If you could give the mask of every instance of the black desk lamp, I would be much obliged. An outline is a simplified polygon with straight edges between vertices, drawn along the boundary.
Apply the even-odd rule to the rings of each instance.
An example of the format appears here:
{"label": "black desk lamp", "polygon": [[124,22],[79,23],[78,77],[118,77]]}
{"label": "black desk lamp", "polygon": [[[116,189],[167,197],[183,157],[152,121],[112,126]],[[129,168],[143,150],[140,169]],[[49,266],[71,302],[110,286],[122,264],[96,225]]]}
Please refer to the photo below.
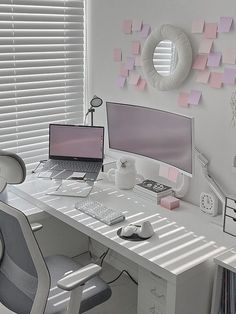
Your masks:
{"label": "black desk lamp", "polygon": [[95,111],[95,108],[97,108],[101,106],[103,102],[103,100],[95,95],[90,102],[90,107],[87,112],[85,116],[85,121],[86,123],[86,119],[89,114],[91,114],[91,126],[93,126],[93,115]]}

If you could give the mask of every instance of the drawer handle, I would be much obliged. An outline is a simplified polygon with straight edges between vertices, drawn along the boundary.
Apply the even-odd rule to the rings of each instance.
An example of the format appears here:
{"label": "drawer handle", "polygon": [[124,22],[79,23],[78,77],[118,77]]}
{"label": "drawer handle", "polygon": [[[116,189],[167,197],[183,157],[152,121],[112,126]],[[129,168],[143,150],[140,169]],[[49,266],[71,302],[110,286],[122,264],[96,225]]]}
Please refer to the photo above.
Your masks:
{"label": "drawer handle", "polygon": [[236,218],[232,218],[234,222],[236,222]]}

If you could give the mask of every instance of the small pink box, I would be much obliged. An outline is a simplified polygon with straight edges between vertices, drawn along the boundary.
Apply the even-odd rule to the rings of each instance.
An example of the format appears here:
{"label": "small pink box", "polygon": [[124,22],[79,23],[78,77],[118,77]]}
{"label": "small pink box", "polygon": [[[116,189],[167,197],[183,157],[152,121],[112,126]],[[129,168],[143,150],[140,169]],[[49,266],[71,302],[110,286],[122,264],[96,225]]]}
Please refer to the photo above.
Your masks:
{"label": "small pink box", "polygon": [[176,198],[172,196],[168,196],[161,198],[160,204],[161,206],[170,210],[174,209],[179,207],[180,203],[179,205],[179,199]]}

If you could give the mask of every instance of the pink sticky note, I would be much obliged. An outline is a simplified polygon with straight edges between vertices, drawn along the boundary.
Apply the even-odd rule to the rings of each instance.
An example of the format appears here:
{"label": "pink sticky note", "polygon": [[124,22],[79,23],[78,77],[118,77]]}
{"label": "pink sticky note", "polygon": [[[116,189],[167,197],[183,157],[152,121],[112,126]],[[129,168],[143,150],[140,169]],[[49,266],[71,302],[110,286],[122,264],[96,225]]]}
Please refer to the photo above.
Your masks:
{"label": "pink sticky note", "polygon": [[208,59],[207,66],[210,67],[218,67],[220,64],[221,59],[222,55],[220,52],[213,52],[208,55]]}
{"label": "pink sticky note", "polygon": [[209,85],[210,87],[218,89],[222,87],[223,75],[222,73],[216,72],[211,72],[209,83]]}
{"label": "pink sticky note", "polygon": [[210,53],[211,49],[212,49],[213,41],[212,39],[203,39],[200,44],[199,51],[199,53],[206,53],[206,54]]}
{"label": "pink sticky note", "polygon": [[134,73],[131,73],[130,78],[130,84],[135,85],[137,85],[140,79],[140,74],[136,73],[132,72]]}
{"label": "pink sticky note", "polygon": [[132,31],[138,32],[139,31],[142,29],[143,21],[141,20],[135,19],[134,21],[133,19],[132,27]]}
{"label": "pink sticky note", "polygon": [[236,69],[232,68],[227,68],[227,66],[224,70],[223,79],[223,83],[226,85],[233,85],[235,84],[236,74]]}
{"label": "pink sticky note", "polygon": [[115,48],[113,51],[113,60],[116,62],[120,62],[122,59],[122,52],[120,48]]}
{"label": "pink sticky note", "polygon": [[205,23],[204,19],[197,19],[193,21],[192,26],[192,33],[202,33],[204,28],[204,23]]}
{"label": "pink sticky note", "polygon": [[127,69],[126,68],[124,64],[121,64],[120,69],[120,75],[124,77],[128,77],[129,75],[129,70]]}
{"label": "pink sticky note", "polygon": [[191,90],[189,97],[189,104],[194,105],[198,105],[200,101],[202,94],[202,92],[197,90]]}
{"label": "pink sticky note", "polygon": [[198,73],[196,81],[199,83],[207,84],[209,80],[210,72],[207,70],[203,71],[198,72]]}
{"label": "pink sticky note", "polygon": [[116,82],[116,86],[119,88],[124,88],[125,83],[126,81],[126,77],[120,76],[118,76]]}
{"label": "pink sticky note", "polygon": [[169,167],[163,164],[160,164],[159,169],[159,176],[163,177],[167,179],[168,179],[169,173]]}
{"label": "pink sticky note", "polygon": [[233,19],[232,17],[220,17],[220,21],[218,25],[218,32],[221,33],[226,33],[230,31],[232,25]]}
{"label": "pink sticky note", "polygon": [[132,49],[132,54],[137,55],[140,53],[140,42],[139,41],[136,41],[132,42],[132,48],[131,51]]}
{"label": "pink sticky note", "polygon": [[207,60],[207,55],[197,55],[197,56],[193,64],[192,68],[198,70],[204,70],[206,66]]}
{"label": "pink sticky note", "polygon": [[137,55],[139,56],[135,56],[135,66],[142,66],[142,63],[141,56]]}
{"label": "pink sticky note", "polygon": [[179,106],[184,107],[189,107],[189,102],[188,104],[189,97],[189,93],[184,91],[182,91],[179,93],[178,104]]}
{"label": "pink sticky note", "polygon": [[226,64],[235,64],[236,56],[236,49],[232,48],[228,48],[223,51],[223,55],[222,62]]}
{"label": "pink sticky note", "polygon": [[133,57],[129,57],[128,56],[127,61],[125,65],[126,69],[131,70],[133,70],[134,66],[134,63],[135,61]]}
{"label": "pink sticky note", "polygon": [[140,34],[141,37],[143,38],[147,38],[149,35],[151,31],[151,28],[149,24],[143,24]]}
{"label": "pink sticky note", "polygon": [[169,169],[168,178],[169,180],[176,183],[178,177],[179,171],[175,168],[174,167],[170,167]]}
{"label": "pink sticky note", "polygon": [[146,87],[146,80],[144,79],[139,79],[137,86],[136,86],[139,91],[144,91]]}
{"label": "pink sticky note", "polygon": [[205,23],[205,30],[204,32],[205,38],[214,39],[217,37],[217,27],[218,27],[217,23]]}
{"label": "pink sticky note", "polygon": [[130,20],[125,20],[124,19],[123,24],[122,28],[124,33],[126,34],[130,34],[132,31],[132,21]]}

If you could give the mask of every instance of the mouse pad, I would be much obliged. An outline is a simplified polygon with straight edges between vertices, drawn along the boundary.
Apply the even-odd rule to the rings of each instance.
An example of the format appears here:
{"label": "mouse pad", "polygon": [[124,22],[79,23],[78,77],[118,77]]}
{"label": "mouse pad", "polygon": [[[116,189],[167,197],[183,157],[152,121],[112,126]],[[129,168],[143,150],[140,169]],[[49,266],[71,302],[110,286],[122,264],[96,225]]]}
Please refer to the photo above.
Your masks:
{"label": "mouse pad", "polygon": [[117,235],[122,239],[132,241],[144,241],[150,238],[149,236],[149,238],[145,238],[144,240],[144,238],[140,238],[137,234],[133,234],[133,235],[129,237],[121,236],[121,232],[122,228],[119,228],[117,231]]}

